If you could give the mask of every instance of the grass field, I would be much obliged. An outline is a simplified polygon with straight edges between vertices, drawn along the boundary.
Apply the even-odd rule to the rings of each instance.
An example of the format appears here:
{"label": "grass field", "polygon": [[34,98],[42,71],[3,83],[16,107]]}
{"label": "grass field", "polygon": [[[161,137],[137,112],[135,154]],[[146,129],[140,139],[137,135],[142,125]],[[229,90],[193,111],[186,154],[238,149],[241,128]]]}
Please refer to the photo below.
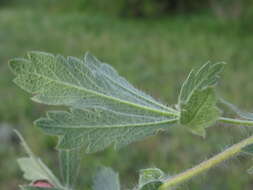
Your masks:
{"label": "grass field", "polygon": [[[229,100],[249,110],[253,107],[253,90],[252,86],[253,62],[252,46],[253,42],[253,26],[236,21],[221,21],[207,15],[165,18],[158,20],[137,20],[113,18],[96,15],[91,15],[72,13],[54,13],[35,10],[12,8],[5,8],[0,10],[0,125],[8,124],[22,132],[36,154],[40,155],[51,167],[56,165],[56,155],[54,149],[55,139],[42,134],[32,123],[37,118],[43,115],[44,111],[52,108],[31,102],[28,95],[12,83],[13,76],[10,72],[7,65],[8,59],[19,56],[23,56],[28,50],[39,50],[81,57],[87,50],[102,60],[113,65],[119,72],[136,86],[168,104],[175,104],[180,86],[192,67],[199,66],[209,60],[213,62],[224,61],[228,63],[219,86],[219,93]],[[175,127],[168,131],[129,146],[117,152],[110,148],[103,152],[91,155],[84,155],[82,163],[82,173],[80,177],[79,189],[89,189],[91,185],[91,178],[98,166],[103,165],[110,166],[120,173],[121,179],[125,187],[130,187],[137,182],[137,173],[139,169],[156,166],[173,175],[207,158],[220,151],[229,145],[250,134],[250,130],[227,127],[218,124],[208,130],[208,134],[206,140],[192,135],[180,127]],[[236,190],[240,189],[247,190],[252,189],[253,177],[245,172],[253,163],[248,157],[241,156],[208,172],[205,176],[191,181],[178,189],[202,190],[223,189]],[[25,183],[15,161],[18,156],[23,155],[23,150],[16,145],[0,139],[0,189],[15,190],[18,183]]]}

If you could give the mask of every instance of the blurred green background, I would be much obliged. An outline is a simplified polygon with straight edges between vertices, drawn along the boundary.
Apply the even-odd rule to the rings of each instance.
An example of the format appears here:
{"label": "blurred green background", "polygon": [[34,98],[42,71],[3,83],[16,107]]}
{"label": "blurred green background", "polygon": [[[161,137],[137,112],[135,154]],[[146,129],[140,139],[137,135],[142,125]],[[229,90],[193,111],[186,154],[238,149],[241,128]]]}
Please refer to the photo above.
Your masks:
{"label": "blurred green background", "polygon": [[[81,57],[88,50],[100,59],[111,64],[126,78],[137,87],[168,104],[175,104],[180,87],[191,68],[199,66],[209,60],[213,62],[223,61],[228,62],[217,92],[227,99],[246,109],[252,111],[253,103],[252,99],[253,93],[252,81],[253,71],[253,2],[249,0],[211,0],[207,1],[201,0],[70,0],[0,0],[0,189],[17,190],[19,184],[28,183],[22,179],[22,174],[15,161],[17,157],[23,156],[24,152],[13,135],[11,129],[16,128],[24,135],[33,150],[37,154],[58,174],[57,155],[54,147],[57,139],[45,135],[33,125],[33,121],[44,114],[45,110],[53,108],[35,103],[30,100],[30,96],[12,83],[13,76],[8,68],[8,59],[19,56],[24,56],[28,50],[39,50]],[[177,173],[202,161],[252,133],[249,129],[224,126],[217,124],[208,130],[208,134],[206,139],[194,136],[180,127],[171,128],[167,132],[130,145],[117,152],[111,148],[99,153],[83,156],[81,174],[79,178],[78,189],[82,190],[92,188],[91,180],[98,166],[104,165],[109,166],[119,171],[123,187],[130,188],[136,183],[139,169],[157,166],[172,175]],[[250,158],[242,155],[211,170],[203,176],[194,179],[178,188],[184,190],[210,190],[214,189],[245,190],[253,190],[253,176],[248,175],[246,171],[253,163]]]}

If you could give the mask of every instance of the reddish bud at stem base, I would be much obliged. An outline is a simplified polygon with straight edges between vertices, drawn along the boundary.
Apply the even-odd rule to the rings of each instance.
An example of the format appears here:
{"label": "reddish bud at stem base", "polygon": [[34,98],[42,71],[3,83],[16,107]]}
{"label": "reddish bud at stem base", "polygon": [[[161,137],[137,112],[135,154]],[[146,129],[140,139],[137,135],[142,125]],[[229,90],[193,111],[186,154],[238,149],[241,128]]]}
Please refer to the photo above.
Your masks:
{"label": "reddish bud at stem base", "polygon": [[45,180],[37,180],[39,181],[35,181],[32,185],[33,186],[38,187],[53,188],[54,186],[47,181]]}

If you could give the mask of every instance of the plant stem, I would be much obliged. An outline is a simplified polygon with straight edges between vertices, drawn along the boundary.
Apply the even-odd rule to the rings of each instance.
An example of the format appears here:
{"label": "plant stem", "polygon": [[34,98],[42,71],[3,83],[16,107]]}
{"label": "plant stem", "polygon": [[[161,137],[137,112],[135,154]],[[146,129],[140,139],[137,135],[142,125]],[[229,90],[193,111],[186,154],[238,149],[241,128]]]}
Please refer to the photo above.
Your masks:
{"label": "plant stem", "polygon": [[223,117],[220,117],[219,120],[221,122],[229,124],[240,125],[251,127],[253,127],[253,121],[247,120],[235,119]]}
{"label": "plant stem", "polygon": [[233,145],[229,148],[213,157],[208,160],[204,161],[198,165],[172,177],[164,181],[164,182],[159,188],[159,190],[167,190],[188,180],[208,170],[209,169],[214,167],[224,161],[227,160],[241,152],[243,148],[247,146],[248,145],[253,144],[253,136],[251,136],[243,140],[238,143]]}

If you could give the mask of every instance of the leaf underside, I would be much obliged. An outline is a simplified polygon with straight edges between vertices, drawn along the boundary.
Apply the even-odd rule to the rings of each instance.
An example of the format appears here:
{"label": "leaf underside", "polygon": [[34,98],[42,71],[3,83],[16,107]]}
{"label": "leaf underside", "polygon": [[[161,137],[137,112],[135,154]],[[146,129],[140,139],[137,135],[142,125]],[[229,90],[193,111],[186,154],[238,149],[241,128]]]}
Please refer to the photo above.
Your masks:
{"label": "leaf underside", "polygon": [[[17,161],[21,169],[24,173],[23,177],[28,180],[30,181],[43,180],[51,181],[50,177],[47,174],[41,166],[42,165],[44,165],[40,159],[39,158],[35,158],[33,159],[29,157],[25,157],[23,158],[19,158]],[[37,159],[37,162],[34,161],[34,159]]]}
{"label": "leaf underside", "polygon": [[86,146],[86,152],[95,152],[101,150],[114,143],[117,148],[148,136],[156,134],[159,130],[168,128],[171,124],[176,122],[176,112],[172,109],[155,100],[150,96],[135,88],[123,78],[109,65],[101,62],[91,55],[87,53],[83,59],[79,59],[72,57],[65,58],[59,55],[54,55],[41,52],[29,52],[27,58],[23,59],[14,59],[10,61],[10,66],[12,70],[16,75],[14,82],[23,89],[33,94],[32,100],[41,103],[51,105],[62,105],[70,108],[69,112],[60,111],[48,112],[47,117],[37,120],[36,124],[46,132],[51,135],[56,135],[60,137],[58,148],[63,149],[72,149],[83,146]]}
{"label": "leaf underside", "polygon": [[80,166],[81,157],[80,155],[82,151],[81,150],[77,148],[78,149],[66,150],[60,150],[59,153],[60,166],[61,172],[62,180],[65,184],[64,185],[70,189],[74,189],[74,186],[76,181],[78,177]]}
{"label": "leaf underside", "polygon": [[115,148],[119,148],[130,143],[134,141],[139,140],[147,136],[155,134],[159,129],[166,129],[171,121],[170,119],[166,120],[161,117],[154,118],[150,118],[143,116],[129,115],[116,112],[110,110],[94,109],[90,108],[85,111],[76,109],[69,112],[48,112],[47,118],[43,118],[38,120],[35,124],[40,127],[46,132],[50,134],[56,135],[60,135],[61,137],[58,144],[58,148],[63,149],[70,149],[81,146],[86,145],[86,152],[90,153],[102,150],[111,144],[114,143]]}
{"label": "leaf underside", "polygon": [[213,87],[216,85],[219,78],[219,74],[223,69],[225,63],[219,63],[215,64],[207,63],[202,67],[198,70],[192,70],[185,82],[183,84],[180,93],[178,103],[180,110],[180,124],[187,127],[191,132],[198,135],[205,137],[205,128],[213,124],[218,118],[221,114],[219,110],[216,106],[217,102],[217,98]]}
{"label": "leaf underside", "polygon": [[102,167],[104,168],[100,169],[96,175],[93,180],[93,190],[120,190],[120,183],[118,173],[116,173],[110,168]]}

